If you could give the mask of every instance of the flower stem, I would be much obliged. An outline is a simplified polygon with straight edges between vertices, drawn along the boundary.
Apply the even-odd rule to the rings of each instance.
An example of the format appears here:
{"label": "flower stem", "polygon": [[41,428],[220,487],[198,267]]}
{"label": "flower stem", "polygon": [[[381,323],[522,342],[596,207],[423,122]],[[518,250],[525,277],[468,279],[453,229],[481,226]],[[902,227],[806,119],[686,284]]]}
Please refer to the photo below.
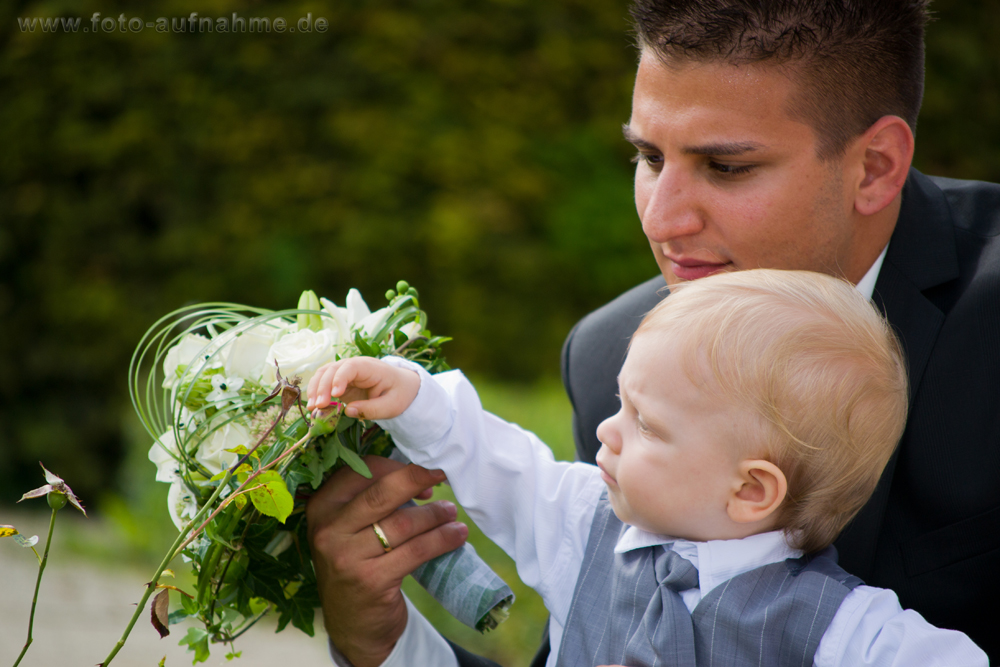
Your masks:
{"label": "flower stem", "polygon": [[228,470],[213,494],[196,515],[182,530],[168,551],[150,582],[146,584],[146,590],[138,604],[135,611],[122,636],[107,657],[98,667],[107,667],[124,645],[129,635],[143,610],[152,592],[156,589],[159,579],[169,563],[176,557],[186,543],[185,539],[192,528],[206,513],[227,485],[232,476],[232,472]]}
{"label": "flower stem", "polygon": [[45,548],[42,556],[39,562],[39,567],[29,619],[29,623],[27,639],[25,644],[13,667],[17,667],[20,663],[33,641],[32,633],[33,629],[33,623],[41,580],[46,566],[54,528],[56,514],[57,510],[53,509],[51,515],[49,529]]}

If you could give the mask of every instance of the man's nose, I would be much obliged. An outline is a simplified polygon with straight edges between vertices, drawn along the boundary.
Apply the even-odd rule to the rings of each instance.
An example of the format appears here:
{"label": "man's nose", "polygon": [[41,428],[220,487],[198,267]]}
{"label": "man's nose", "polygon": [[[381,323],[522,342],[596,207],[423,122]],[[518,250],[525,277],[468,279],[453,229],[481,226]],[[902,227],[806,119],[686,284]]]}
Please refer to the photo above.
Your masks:
{"label": "man's nose", "polygon": [[699,201],[695,182],[682,165],[673,165],[666,163],[654,179],[641,184],[637,183],[637,199],[639,199],[639,187],[645,188],[645,204],[639,212],[644,233],[652,243],[666,243],[674,239],[697,234],[704,226],[703,211]]}

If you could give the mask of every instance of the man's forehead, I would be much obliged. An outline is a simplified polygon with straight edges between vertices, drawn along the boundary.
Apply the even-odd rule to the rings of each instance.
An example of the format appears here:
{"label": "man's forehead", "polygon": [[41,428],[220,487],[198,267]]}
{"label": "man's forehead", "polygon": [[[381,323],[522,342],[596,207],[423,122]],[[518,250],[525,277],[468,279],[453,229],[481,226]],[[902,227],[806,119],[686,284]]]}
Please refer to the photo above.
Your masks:
{"label": "man's forehead", "polygon": [[796,88],[792,80],[776,66],[734,65],[722,62],[685,62],[674,65],[644,53],[636,77],[632,115],[625,127],[625,138],[642,150],[660,148],[661,132],[668,132],[677,149],[689,154],[720,156],[740,156],[775,147],[793,136],[811,142],[814,136],[813,129],[790,115],[788,101]]}

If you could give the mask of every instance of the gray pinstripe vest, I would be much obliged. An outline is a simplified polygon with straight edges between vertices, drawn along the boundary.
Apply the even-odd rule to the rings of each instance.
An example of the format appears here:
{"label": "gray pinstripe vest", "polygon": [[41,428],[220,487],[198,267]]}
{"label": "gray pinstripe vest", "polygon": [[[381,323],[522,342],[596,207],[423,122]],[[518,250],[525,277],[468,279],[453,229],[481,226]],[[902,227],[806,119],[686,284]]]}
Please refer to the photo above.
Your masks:
{"label": "gray pinstripe vest", "polygon": [[[678,593],[668,587],[663,569],[654,562],[654,552],[663,553],[662,548],[639,549],[616,555],[613,550],[625,526],[615,516],[604,493],[598,506],[560,648],[557,667],[582,667],[617,664],[633,667],[809,667],[825,631],[846,595],[862,581],[836,566],[836,552],[832,547],[816,555],[771,564],[743,573],[714,588],[689,614]],[[666,618],[646,618],[646,611]]]}

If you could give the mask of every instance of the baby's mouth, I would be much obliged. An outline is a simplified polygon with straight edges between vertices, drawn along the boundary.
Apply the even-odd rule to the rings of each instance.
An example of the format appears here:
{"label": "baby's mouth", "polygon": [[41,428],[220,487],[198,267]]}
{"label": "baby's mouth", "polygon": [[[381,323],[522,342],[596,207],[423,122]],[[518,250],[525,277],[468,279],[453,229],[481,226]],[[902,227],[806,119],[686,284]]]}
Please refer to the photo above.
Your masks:
{"label": "baby's mouth", "polygon": [[617,483],[614,477],[611,476],[599,462],[597,464],[601,472],[601,477],[604,482],[609,486],[617,487]]}

